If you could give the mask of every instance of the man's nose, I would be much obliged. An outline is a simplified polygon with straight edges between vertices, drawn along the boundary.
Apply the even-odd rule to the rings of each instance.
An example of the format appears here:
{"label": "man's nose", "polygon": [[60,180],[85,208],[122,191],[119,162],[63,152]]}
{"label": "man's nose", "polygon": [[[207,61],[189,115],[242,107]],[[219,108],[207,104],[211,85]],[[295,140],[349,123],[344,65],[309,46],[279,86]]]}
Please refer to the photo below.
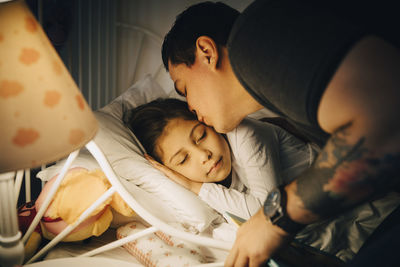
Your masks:
{"label": "man's nose", "polygon": [[204,121],[204,117],[203,117],[193,108],[189,105],[188,106],[189,110],[195,115],[200,122],[205,123]]}
{"label": "man's nose", "polygon": [[197,113],[195,109],[188,103],[188,108],[193,114],[197,116]]}

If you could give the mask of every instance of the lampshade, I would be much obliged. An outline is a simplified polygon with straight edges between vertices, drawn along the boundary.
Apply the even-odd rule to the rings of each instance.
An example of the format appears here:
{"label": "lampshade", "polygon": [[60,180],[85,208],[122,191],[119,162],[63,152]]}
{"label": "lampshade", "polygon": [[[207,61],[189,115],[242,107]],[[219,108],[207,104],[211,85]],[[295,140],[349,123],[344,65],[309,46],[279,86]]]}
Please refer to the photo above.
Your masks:
{"label": "lampshade", "polygon": [[80,148],[93,138],[98,128],[97,122],[92,112],[68,71],[42,29],[23,0],[0,3],[0,162],[0,173],[15,170],[34,167],[57,160]]}

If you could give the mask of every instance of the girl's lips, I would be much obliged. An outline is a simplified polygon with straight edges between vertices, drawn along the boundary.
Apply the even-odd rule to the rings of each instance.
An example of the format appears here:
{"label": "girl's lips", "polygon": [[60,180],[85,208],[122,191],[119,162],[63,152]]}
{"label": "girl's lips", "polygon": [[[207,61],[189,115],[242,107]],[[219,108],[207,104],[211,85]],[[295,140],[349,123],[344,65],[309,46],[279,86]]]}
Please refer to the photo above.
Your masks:
{"label": "girl's lips", "polygon": [[221,167],[222,163],[222,155],[220,158],[209,171],[207,174],[207,175],[211,173],[212,172],[216,171]]}

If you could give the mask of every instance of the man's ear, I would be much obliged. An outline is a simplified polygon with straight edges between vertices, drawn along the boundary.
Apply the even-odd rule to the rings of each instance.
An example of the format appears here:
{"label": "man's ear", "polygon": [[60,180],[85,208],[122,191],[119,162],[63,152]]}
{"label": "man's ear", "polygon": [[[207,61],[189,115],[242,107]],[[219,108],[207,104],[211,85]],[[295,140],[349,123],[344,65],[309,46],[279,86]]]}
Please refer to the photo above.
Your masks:
{"label": "man's ear", "polygon": [[217,46],[213,39],[207,36],[200,36],[196,41],[196,60],[199,60],[199,62],[202,62],[208,65],[213,68],[216,68],[217,66],[219,55]]}

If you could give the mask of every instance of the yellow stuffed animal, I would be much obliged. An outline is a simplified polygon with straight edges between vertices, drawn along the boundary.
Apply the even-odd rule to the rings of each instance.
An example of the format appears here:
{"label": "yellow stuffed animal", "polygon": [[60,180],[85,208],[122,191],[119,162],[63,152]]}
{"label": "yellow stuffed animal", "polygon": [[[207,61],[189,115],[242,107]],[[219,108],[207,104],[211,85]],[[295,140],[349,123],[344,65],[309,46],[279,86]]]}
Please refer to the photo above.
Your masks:
{"label": "yellow stuffed animal", "polygon": [[[100,170],[89,171],[84,168],[74,168],[68,171],[43,217],[40,223],[41,233],[43,237],[50,240],[68,226],[78,220],[79,216],[110,188],[111,186],[103,172]],[[92,236],[98,236],[105,232],[109,227],[113,218],[112,209],[124,216],[129,217],[134,215],[133,211],[123,200],[118,193],[114,193],[113,195],[92,212],[93,213],[62,240],[65,242],[80,241],[88,238]],[[35,204],[36,211],[38,211],[43,203],[45,198],[49,191],[57,175],[46,183]],[[38,233],[32,235],[26,246],[26,257],[33,255],[40,243],[38,237]]]}

